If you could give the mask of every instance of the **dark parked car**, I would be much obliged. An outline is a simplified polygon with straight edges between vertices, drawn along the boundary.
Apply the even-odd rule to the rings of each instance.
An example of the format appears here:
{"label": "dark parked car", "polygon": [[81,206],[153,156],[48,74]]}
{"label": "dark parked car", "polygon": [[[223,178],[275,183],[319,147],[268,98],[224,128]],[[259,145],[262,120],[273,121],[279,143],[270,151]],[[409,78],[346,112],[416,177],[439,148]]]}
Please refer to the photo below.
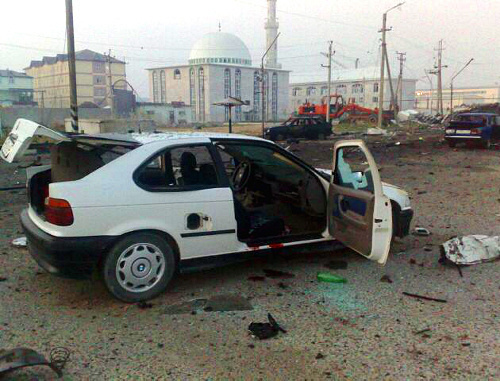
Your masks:
{"label": "dark parked car", "polygon": [[500,141],[500,116],[492,113],[462,113],[453,117],[445,131],[445,137],[450,147],[455,147],[456,143],[464,142],[468,144],[477,143],[485,148],[489,148],[492,141]]}
{"label": "dark parked car", "polygon": [[291,138],[295,139],[299,138],[314,139],[322,140],[332,134],[332,127],[324,118],[315,116],[301,116],[299,117],[293,117],[289,119],[284,123],[282,125],[270,127],[265,129],[264,134],[264,138],[274,141],[286,140]]}

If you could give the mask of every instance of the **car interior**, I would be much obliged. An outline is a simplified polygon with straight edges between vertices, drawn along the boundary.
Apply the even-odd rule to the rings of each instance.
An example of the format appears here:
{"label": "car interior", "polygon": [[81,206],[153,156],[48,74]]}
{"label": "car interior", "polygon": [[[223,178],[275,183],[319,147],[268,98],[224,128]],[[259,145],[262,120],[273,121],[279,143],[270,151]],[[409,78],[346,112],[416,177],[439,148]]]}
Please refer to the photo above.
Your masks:
{"label": "car interior", "polygon": [[326,195],[321,183],[310,171],[278,151],[262,145],[233,143],[218,143],[217,148],[227,174],[231,181],[234,195],[235,213],[238,226],[238,237],[241,241],[266,243],[274,240],[284,242],[288,238],[295,240],[298,236],[319,238],[326,227]]}

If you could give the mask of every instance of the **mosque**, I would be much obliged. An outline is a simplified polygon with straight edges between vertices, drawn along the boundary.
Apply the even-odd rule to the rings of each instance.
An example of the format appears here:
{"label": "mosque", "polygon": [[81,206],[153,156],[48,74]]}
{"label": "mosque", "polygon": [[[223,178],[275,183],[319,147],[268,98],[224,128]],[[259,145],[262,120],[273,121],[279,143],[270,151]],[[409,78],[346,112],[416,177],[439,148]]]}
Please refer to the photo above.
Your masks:
{"label": "mosque", "polygon": [[[229,118],[227,109],[213,104],[224,100],[231,96],[245,101],[246,105],[235,107],[233,111],[233,121],[258,121],[262,120],[261,79],[260,66],[253,64],[251,55],[245,43],[236,35],[220,31],[206,34],[193,45],[187,64],[148,69],[150,98],[155,103],[183,102],[192,106],[193,120],[201,123],[208,122],[227,122]],[[289,71],[283,70],[278,62],[278,46],[276,42],[267,54],[264,67],[264,102],[266,121],[275,121],[287,118],[288,114],[289,84]],[[265,23],[266,37],[266,48],[270,45],[277,35],[279,26],[276,17],[276,0],[268,0],[268,17]]]}

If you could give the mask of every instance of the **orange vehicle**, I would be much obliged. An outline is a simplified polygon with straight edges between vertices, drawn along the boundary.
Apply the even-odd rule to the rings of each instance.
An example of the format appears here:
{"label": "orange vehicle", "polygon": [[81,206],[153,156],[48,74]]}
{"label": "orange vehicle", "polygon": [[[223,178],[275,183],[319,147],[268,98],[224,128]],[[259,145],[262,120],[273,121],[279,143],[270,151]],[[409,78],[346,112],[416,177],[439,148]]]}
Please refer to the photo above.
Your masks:
{"label": "orange vehicle", "polygon": [[[342,96],[336,94],[330,96],[330,120],[339,119],[346,119],[352,122],[359,121],[357,120],[367,121],[374,124],[377,123],[378,115],[378,108],[372,109],[361,106],[353,102],[345,104]],[[326,118],[328,104],[327,103],[327,96],[322,98],[321,104],[316,104],[306,103],[300,106],[298,110],[298,115],[319,115]],[[393,117],[393,113],[386,110],[383,114],[383,119],[384,123],[388,123]]]}

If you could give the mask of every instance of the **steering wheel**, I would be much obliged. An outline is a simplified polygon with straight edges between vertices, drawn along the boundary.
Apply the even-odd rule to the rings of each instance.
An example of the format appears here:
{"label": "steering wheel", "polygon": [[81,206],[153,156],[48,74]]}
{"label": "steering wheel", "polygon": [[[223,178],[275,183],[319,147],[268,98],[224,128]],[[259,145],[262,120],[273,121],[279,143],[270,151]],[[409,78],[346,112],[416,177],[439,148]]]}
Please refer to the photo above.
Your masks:
{"label": "steering wheel", "polygon": [[250,178],[251,172],[251,166],[250,162],[242,161],[236,168],[233,174],[232,179],[233,187],[236,192],[238,192],[245,188]]}

